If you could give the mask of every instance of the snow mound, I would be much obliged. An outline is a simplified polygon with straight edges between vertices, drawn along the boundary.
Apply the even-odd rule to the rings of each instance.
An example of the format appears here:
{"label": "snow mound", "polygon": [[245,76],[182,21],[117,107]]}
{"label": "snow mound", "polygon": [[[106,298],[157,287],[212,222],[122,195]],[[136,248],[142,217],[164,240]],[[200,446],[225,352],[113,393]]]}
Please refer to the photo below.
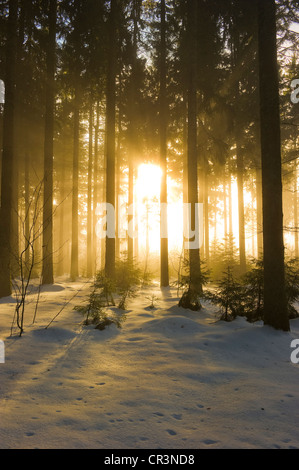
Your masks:
{"label": "snow mound", "polygon": [[37,329],[32,331],[31,334],[35,339],[35,340],[39,340],[43,342],[47,342],[62,343],[67,342],[73,339],[77,336],[77,333],[68,329],[56,327],[51,327],[48,329]]}
{"label": "snow mound", "polygon": [[206,327],[195,320],[182,316],[174,316],[172,315],[161,318],[150,320],[144,323],[143,329],[149,332],[154,333],[171,334],[188,335],[206,331]]}

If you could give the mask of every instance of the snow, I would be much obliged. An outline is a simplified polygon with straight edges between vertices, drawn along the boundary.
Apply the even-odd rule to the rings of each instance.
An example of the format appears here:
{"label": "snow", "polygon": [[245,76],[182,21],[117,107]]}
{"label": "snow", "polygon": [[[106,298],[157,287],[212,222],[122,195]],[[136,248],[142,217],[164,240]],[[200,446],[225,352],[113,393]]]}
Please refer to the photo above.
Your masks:
{"label": "snow", "polygon": [[[0,337],[5,346],[5,363],[0,365],[0,449],[7,449],[273,449],[278,448],[287,449],[299,447],[298,413],[299,407],[299,365],[291,362],[291,342],[299,337],[299,319],[291,320],[291,333],[280,332],[259,323],[250,324],[242,317],[230,323],[218,321],[215,309],[205,302],[202,312],[192,312],[178,307],[177,292],[171,288],[161,290],[156,286],[144,291],[129,303],[126,319],[121,329],[113,325],[102,331],[83,325],[81,314],[72,308],[87,299],[88,287],[84,280],[74,283],[62,280],[54,286],[42,289],[36,322],[32,324],[34,309],[34,294],[27,307],[24,334],[20,339],[15,330],[10,337],[10,328],[16,302],[11,298],[2,299],[0,305]],[[156,308],[150,310],[148,296],[152,291],[159,299]],[[44,329],[61,309],[60,313],[47,329]]]}

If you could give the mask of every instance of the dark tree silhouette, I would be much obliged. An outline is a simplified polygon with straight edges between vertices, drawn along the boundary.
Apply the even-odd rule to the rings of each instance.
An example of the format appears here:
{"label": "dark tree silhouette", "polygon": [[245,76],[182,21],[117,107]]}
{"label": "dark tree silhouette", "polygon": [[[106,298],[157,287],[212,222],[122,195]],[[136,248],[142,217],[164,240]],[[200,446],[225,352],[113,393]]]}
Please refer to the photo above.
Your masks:
{"label": "dark tree silhouette", "polygon": [[278,329],[288,331],[290,327],[287,311],[285,287],[283,224],[282,197],[281,162],[281,145],[280,112],[277,55],[276,11],[275,0],[258,0],[258,24],[260,101],[261,141],[262,175],[263,209],[264,272],[264,323]]}

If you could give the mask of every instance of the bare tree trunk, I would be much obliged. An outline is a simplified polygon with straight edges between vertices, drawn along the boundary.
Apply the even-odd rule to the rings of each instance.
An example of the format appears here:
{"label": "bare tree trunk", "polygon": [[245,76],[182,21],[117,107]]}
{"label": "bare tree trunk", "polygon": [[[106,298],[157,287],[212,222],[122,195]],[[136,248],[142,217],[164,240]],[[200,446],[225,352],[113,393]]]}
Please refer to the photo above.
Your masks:
{"label": "bare tree trunk", "polygon": [[160,116],[160,165],[162,172],[160,198],[161,209],[160,212],[160,261],[160,283],[161,287],[165,287],[169,286],[168,245],[168,233],[167,210],[167,99],[166,94],[167,90],[166,85],[166,11],[165,0],[161,0],[161,22],[160,26],[161,30],[160,45]]}
{"label": "bare tree trunk", "polygon": [[[188,110],[188,99],[187,90],[184,90],[183,96],[184,108],[183,136],[183,204],[188,204],[188,122],[187,118]],[[189,259],[189,253],[188,249],[184,248],[183,255],[184,259]],[[184,247],[187,246],[187,240],[184,233],[184,240],[183,238]]]}
{"label": "bare tree trunk", "polygon": [[97,272],[98,242],[96,233],[96,229],[97,219],[96,214],[97,206],[99,202],[99,125],[100,111],[99,102],[97,102],[96,111],[95,139],[94,156],[94,181],[93,204],[93,247],[94,267],[94,271]]}
{"label": "bare tree trunk", "polygon": [[93,169],[93,112],[92,97],[90,97],[91,103],[90,101],[89,120],[89,147],[88,170],[88,186],[87,191],[88,195],[87,208],[87,277],[90,278],[93,273],[93,268],[92,251],[93,247],[92,242],[92,191]]}
{"label": "bare tree trunk", "polygon": [[[135,224],[134,203],[134,181],[136,156],[138,149],[138,144],[135,143],[138,138],[138,135],[136,121],[136,106],[137,102],[135,85],[137,70],[137,51],[138,29],[138,1],[134,0],[132,5],[133,27],[132,70],[131,74],[130,93],[129,121],[129,157],[128,196],[128,205],[130,208],[130,213],[128,216],[128,223],[132,228]],[[128,235],[128,260],[132,265],[134,257],[134,243],[136,246],[136,238],[135,240]]]}
{"label": "bare tree trunk", "polygon": [[79,156],[80,134],[80,107],[81,97],[80,86],[77,82],[76,87],[74,101],[74,125],[73,148],[73,171],[72,194],[72,230],[71,253],[71,264],[70,275],[72,280],[75,281],[79,275],[79,244],[78,221],[78,211],[79,207],[78,202],[79,169]]}
{"label": "bare tree trunk", "polygon": [[279,90],[277,55],[276,9],[275,0],[258,0],[259,63],[260,96],[261,147],[262,169],[263,215],[264,266],[264,323],[277,329],[286,331],[290,329],[287,307],[285,285],[284,257],[283,221],[281,162],[281,142],[280,119]]}
{"label": "bare tree trunk", "polygon": [[[66,196],[65,185],[66,184],[62,183],[60,187],[60,196],[59,219],[59,253],[60,253],[58,266],[57,269],[57,276],[61,276],[65,274],[65,245],[64,247],[65,239],[64,241],[65,233],[65,212],[66,214],[65,207],[66,202],[65,200]],[[65,175],[66,171],[64,158],[62,162],[61,177],[61,182],[65,182]]]}
{"label": "bare tree trunk", "polygon": [[[29,153],[25,152],[24,179],[24,195],[25,217],[25,228],[24,226],[25,234],[25,239],[29,241],[30,232],[29,234],[30,228],[30,169],[30,158]],[[29,266],[29,257],[30,253],[29,250],[26,250],[25,255],[25,266]]]}
{"label": "bare tree trunk", "polygon": [[228,242],[228,233],[227,214],[227,178],[226,173],[224,168],[223,190],[223,195],[224,215],[224,237],[225,251],[227,254]]}
{"label": "bare tree trunk", "polygon": [[237,175],[238,197],[238,204],[239,226],[239,252],[240,266],[240,270],[242,274],[246,272],[246,262],[245,239],[245,226],[244,203],[244,178],[243,176],[244,172],[244,168],[243,157],[241,153],[241,149],[239,147],[239,142],[237,142]]}
{"label": "bare tree trunk", "polygon": [[207,163],[205,163],[204,180],[204,223],[205,231],[204,235],[205,245],[205,258],[208,265],[209,263],[210,253],[210,249],[209,218],[209,191],[208,180],[207,167]]}
{"label": "bare tree trunk", "polygon": [[231,174],[229,169],[228,182],[229,201],[229,234],[230,238],[232,238],[234,234],[233,233],[233,213],[232,194],[232,179]]}
{"label": "bare tree trunk", "polygon": [[[196,210],[196,204],[198,204],[198,182],[197,159],[197,94],[196,81],[197,71],[196,48],[197,6],[194,9],[194,2],[190,0],[187,1],[188,17],[188,100],[188,202],[191,207],[191,218],[189,226],[191,230],[195,230]],[[190,272],[190,284],[191,288],[194,292],[201,293],[202,286],[199,281],[200,267],[200,261],[199,248],[189,248]]]}
{"label": "bare tree trunk", "polygon": [[261,168],[257,166],[256,171],[256,190],[257,212],[257,255],[258,259],[262,259],[263,255],[263,227],[262,204],[262,175]]}
{"label": "bare tree trunk", "polygon": [[1,185],[1,208],[0,241],[0,298],[11,295],[11,246],[12,220],[11,216],[12,208],[13,186],[15,183],[13,180],[13,167],[15,155],[15,141],[14,137],[15,127],[15,74],[17,47],[17,30],[18,4],[17,0],[9,0],[9,7],[8,30],[7,38],[6,57],[5,100],[3,126],[3,143],[2,162]]}
{"label": "bare tree trunk", "polygon": [[119,215],[121,209],[119,205],[119,201],[121,181],[120,177],[121,157],[121,151],[122,147],[121,145],[123,133],[122,126],[123,112],[122,101],[123,97],[122,88],[122,74],[120,70],[119,75],[119,94],[118,117],[118,132],[117,141],[116,164],[116,222],[116,259],[120,259],[120,246],[119,229],[120,231],[119,222]]}
{"label": "bare tree trunk", "polygon": [[57,6],[57,0],[50,0],[49,5],[49,32],[47,50],[47,73],[46,96],[45,127],[44,158],[44,191],[43,214],[43,256],[42,279],[42,284],[54,284],[53,265],[53,158],[54,136],[54,123],[55,101],[55,80],[56,46],[56,28]]}
{"label": "bare tree trunk", "polygon": [[299,260],[299,235],[298,214],[298,192],[297,177],[298,179],[297,171],[298,173],[297,167],[297,163],[295,160],[294,165],[294,190],[293,188],[294,194],[294,202],[293,200],[294,208],[294,231],[295,229],[294,238],[294,250],[295,258]]}
{"label": "bare tree trunk", "polygon": [[[117,0],[111,0],[111,8],[109,16],[109,29],[108,33],[109,37],[108,66],[107,86],[106,133],[106,153],[107,151],[106,162],[107,166],[106,171],[106,202],[115,208],[115,132],[116,114],[115,110],[116,104],[116,37],[116,22]],[[110,239],[107,235],[106,242],[105,273],[107,277],[113,278],[115,274],[115,237]],[[109,222],[114,224],[114,230],[115,228],[115,220]]]}

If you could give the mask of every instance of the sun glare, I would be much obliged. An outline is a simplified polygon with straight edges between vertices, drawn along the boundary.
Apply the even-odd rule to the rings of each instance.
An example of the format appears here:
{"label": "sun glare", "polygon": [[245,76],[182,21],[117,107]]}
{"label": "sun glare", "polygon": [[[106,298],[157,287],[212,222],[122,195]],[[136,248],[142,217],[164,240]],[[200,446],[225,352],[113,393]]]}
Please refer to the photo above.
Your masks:
{"label": "sun glare", "polygon": [[[138,177],[136,183],[136,205],[138,221],[138,243],[140,248],[141,254],[147,255],[150,253],[159,253],[160,247],[160,195],[162,171],[159,166],[152,164],[141,164],[138,169]],[[181,250],[182,238],[183,216],[182,201],[177,197],[178,191],[175,183],[169,176],[167,180],[168,192],[168,234],[169,250]]]}
{"label": "sun glare", "polygon": [[159,166],[152,164],[141,164],[138,169],[137,190],[138,200],[151,201],[160,198],[160,188],[161,184],[162,172]]}

